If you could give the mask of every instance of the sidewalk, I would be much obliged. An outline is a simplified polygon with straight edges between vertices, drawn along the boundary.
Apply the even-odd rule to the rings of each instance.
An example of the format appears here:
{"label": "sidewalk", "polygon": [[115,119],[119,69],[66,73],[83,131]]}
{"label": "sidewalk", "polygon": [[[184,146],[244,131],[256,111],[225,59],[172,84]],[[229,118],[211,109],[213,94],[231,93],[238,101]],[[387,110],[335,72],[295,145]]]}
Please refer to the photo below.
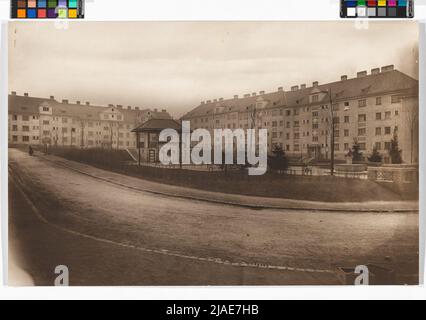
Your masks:
{"label": "sidewalk", "polygon": [[47,156],[38,154],[37,157],[83,174],[130,189],[161,195],[200,201],[245,207],[253,209],[278,209],[297,210],[320,211],[355,212],[411,212],[419,210],[418,201],[400,201],[392,202],[384,201],[358,202],[345,202],[339,203],[308,201],[276,198],[258,197],[241,195],[229,194],[207,191],[164,184],[141,179],[96,168],[92,166],[51,155]]}

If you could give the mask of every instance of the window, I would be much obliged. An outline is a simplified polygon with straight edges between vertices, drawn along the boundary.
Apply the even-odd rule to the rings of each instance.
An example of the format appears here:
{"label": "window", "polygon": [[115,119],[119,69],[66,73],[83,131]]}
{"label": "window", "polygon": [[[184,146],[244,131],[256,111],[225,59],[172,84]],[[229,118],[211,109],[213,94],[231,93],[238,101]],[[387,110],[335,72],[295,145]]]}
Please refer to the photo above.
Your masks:
{"label": "window", "polygon": [[340,151],[340,144],[336,143],[335,145],[334,143],[334,150],[336,151]]}
{"label": "window", "polygon": [[337,102],[335,105],[334,103],[332,107],[333,109],[331,110],[338,111],[339,111],[339,105]]}
{"label": "window", "polygon": [[23,126],[22,129],[23,132],[29,132],[30,131],[30,127],[28,126]]}
{"label": "window", "polygon": [[366,114],[359,114],[358,117],[358,122],[365,122],[366,120]]}
{"label": "window", "polygon": [[312,115],[314,117],[318,117],[319,115],[319,113],[317,112],[313,112]]}
{"label": "window", "polygon": [[294,121],[294,127],[299,127],[299,121]]}
{"label": "window", "polygon": [[358,131],[358,136],[365,136],[366,134],[366,128],[359,128]]}
{"label": "window", "polygon": [[62,133],[67,133],[68,132],[68,128],[62,128]]}
{"label": "window", "polygon": [[49,107],[43,107],[42,111],[43,109],[43,112],[49,112]]}
{"label": "window", "polygon": [[278,122],[277,121],[273,121],[272,123],[272,127],[277,127],[278,126]]}
{"label": "window", "polygon": [[17,115],[13,115],[12,118],[13,121],[17,121],[18,120],[18,116]]}
{"label": "window", "polygon": [[18,141],[18,136],[14,135],[12,138],[13,141],[16,142]]}
{"label": "window", "polygon": [[387,112],[385,112],[385,118],[386,120],[390,120],[391,118],[391,112],[389,111]]}
{"label": "window", "polygon": [[366,150],[366,143],[359,143],[360,149],[361,150]]}
{"label": "window", "polygon": [[295,115],[299,115],[299,110],[298,109],[294,109],[293,115],[294,114]]}
{"label": "window", "polygon": [[376,137],[377,136],[378,136],[382,134],[382,128],[381,127],[377,127],[375,130]]}
{"label": "window", "polygon": [[64,117],[62,119],[62,123],[68,123],[68,118]]}
{"label": "window", "polygon": [[349,131],[350,130],[346,129],[344,131],[344,136],[347,137],[349,136]]}
{"label": "window", "polygon": [[12,131],[18,131],[18,126],[17,125],[13,125],[12,127]]}
{"label": "window", "polygon": [[391,133],[391,127],[385,127],[385,133],[386,135],[390,135]]}
{"label": "window", "polygon": [[382,118],[382,113],[376,113],[376,120],[381,120]]}
{"label": "window", "polygon": [[297,144],[294,145],[294,150],[295,152],[300,151],[300,146]]}
{"label": "window", "polygon": [[344,102],[344,106],[347,107],[349,107],[349,102]]}
{"label": "window", "polygon": [[381,105],[382,103],[382,98],[380,97],[376,97],[376,105]]}
{"label": "window", "polygon": [[344,143],[344,150],[349,150],[349,143]]}
{"label": "window", "polygon": [[385,142],[385,150],[390,150],[391,146],[391,142]]}
{"label": "window", "polygon": [[318,129],[319,127],[318,123],[314,123],[312,126],[313,129]]}
{"label": "window", "polygon": [[286,110],[286,116],[291,116],[291,110]]}
{"label": "window", "polygon": [[333,119],[335,124],[339,124],[340,122],[340,117],[334,117]]}
{"label": "window", "polygon": [[395,110],[395,114],[394,112],[395,116],[399,116],[399,111],[397,110]]}
{"label": "window", "polygon": [[382,145],[381,142],[377,142],[375,143],[375,147],[377,150],[381,150]]}
{"label": "window", "polygon": [[340,131],[339,130],[335,130],[334,132],[334,136],[337,137],[341,136],[340,135]]}
{"label": "window", "polygon": [[313,95],[312,98],[312,102],[318,102],[319,98],[319,96],[317,95]]}
{"label": "window", "polygon": [[291,127],[291,123],[289,122],[287,122],[286,125],[287,128],[290,128]]}
{"label": "window", "polygon": [[277,132],[273,132],[272,134],[272,138],[277,138]]}
{"label": "window", "polygon": [[43,125],[49,125],[50,124],[49,120],[43,120]]}
{"label": "window", "polygon": [[30,137],[28,136],[23,136],[22,138],[23,142],[29,142],[30,141]]}
{"label": "window", "polygon": [[319,140],[318,136],[313,136],[312,141],[314,142],[318,142]]}
{"label": "window", "polygon": [[29,116],[24,116],[26,115],[22,116],[22,120],[25,121],[29,121]]}
{"label": "window", "polygon": [[344,118],[344,122],[347,123],[351,122],[350,121],[350,117],[349,116],[345,116]]}
{"label": "window", "polygon": [[366,107],[367,103],[365,99],[361,100],[358,101],[358,106],[361,107]]}
{"label": "window", "polygon": [[294,139],[300,139],[300,133],[294,133]]}

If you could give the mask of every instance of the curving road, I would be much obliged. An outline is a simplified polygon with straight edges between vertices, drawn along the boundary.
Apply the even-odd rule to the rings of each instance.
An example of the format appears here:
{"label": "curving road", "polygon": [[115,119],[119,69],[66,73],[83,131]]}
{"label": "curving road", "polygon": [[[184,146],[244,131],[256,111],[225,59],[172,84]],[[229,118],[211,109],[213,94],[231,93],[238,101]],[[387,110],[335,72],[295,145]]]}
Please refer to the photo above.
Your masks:
{"label": "curving road", "polygon": [[36,285],[53,285],[55,265],[66,265],[70,268],[70,285],[174,285],[337,284],[336,267],[373,263],[396,271],[398,283],[417,284],[418,264],[418,213],[351,213],[280,210],[259,210],[174,198],[128,189],[81,174],[37,157],[30,157],[25,153],[15,149],[9,149],[10,243],[17,257],[19,266],[30,274]]}

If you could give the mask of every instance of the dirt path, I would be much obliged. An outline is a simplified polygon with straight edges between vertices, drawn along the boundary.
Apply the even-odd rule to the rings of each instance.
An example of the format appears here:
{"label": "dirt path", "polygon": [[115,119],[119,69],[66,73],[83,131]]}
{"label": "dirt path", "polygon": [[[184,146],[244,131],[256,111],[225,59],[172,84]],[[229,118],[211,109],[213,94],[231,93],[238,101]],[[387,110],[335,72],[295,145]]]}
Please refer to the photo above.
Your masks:
{"label": "dirt path", "polygon": [[[252,210],[229,206],[172,198],[126,189],[85,176],[35,157],[30,157],[19,151],[11,149],[9,157],[11,174],[17,185],[11,184],[11,225],[16,245],[20,248],[26,269],[35,279],[36,283],[44,283],[54,263],[63,264],[66,256],[74,270],[81,270],[73,283],[84,284],[303,284],[336,283],[335,275],[326,272],[335,270],[336,266],[351,266],[373,263],[396,270],[400,282],[416,284],[418,265],[418,215],[414,213],[349,213],[272,210]],[[32,203],[49,224],[43,223],[30,209]],[[39,222],[25,223],[26,219],[35,219]]]}

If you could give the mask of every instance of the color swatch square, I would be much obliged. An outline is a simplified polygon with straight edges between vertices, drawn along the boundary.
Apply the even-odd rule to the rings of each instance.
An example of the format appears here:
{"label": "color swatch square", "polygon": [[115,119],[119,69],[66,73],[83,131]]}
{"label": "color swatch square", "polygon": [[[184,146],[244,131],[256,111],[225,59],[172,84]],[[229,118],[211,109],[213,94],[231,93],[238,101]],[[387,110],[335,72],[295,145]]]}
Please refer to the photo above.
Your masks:
{"label": "color swatch square", "polygon": [[37,18],[37,13],[36,9],[28,9],[27,12],[27,18],[28,18],[32,19]]}
{"label": "color swatch square", "polygon": [[26,9],[18,9],[17,12],[17,17],[20,18],[26,18]]}
{"label": "color swatch square", "polygon": [[57,10],[58,16],[58,18],[64,19],[68,18],[68,10],[67,8],[63,8],[59,7]]}
{"label": "color swatch square", "polygon": [[69,9],[68,13],[68,17],[73,19],[76,18],[77,18],[77,10],[75,9]]}
{"label": "color swatch square", "polygon": [[45,18],[47,17],[47,13],[46,9],[38,9],[38,18]]}

